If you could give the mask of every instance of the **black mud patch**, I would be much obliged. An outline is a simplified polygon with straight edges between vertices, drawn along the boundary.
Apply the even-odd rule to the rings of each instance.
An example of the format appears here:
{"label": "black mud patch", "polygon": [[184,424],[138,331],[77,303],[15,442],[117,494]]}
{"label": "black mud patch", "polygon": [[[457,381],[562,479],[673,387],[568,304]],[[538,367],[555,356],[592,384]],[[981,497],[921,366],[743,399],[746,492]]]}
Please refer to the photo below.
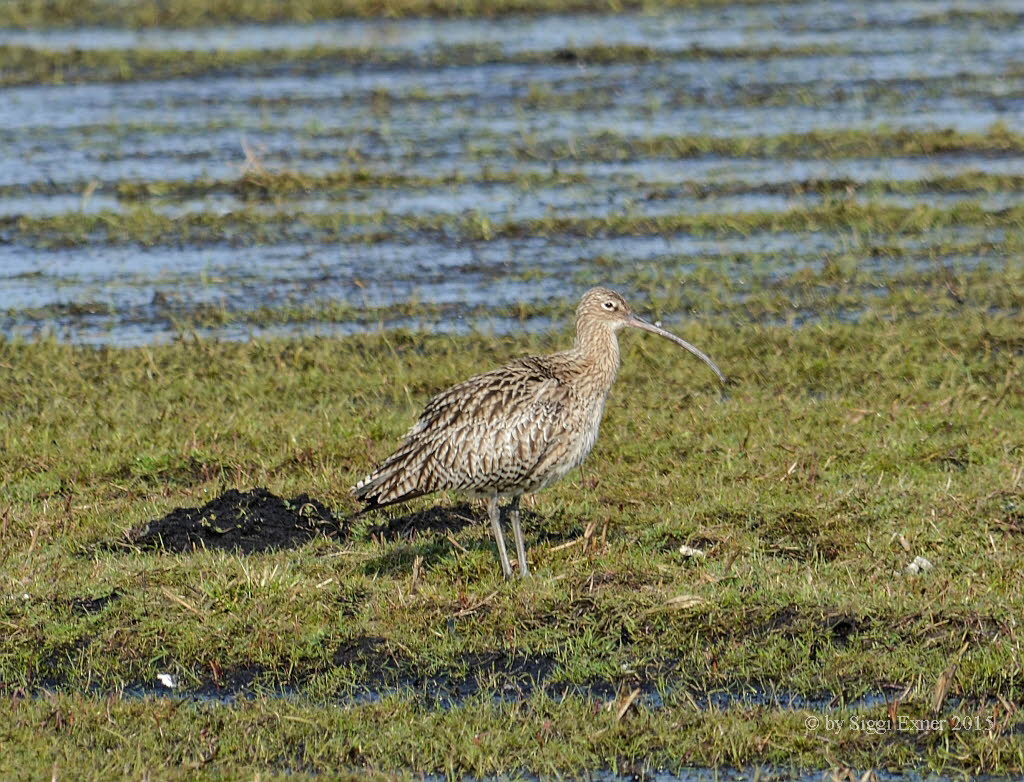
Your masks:
{"label": "black mud patch", "polygon": [[334,667],[350,666],[358,672],[358,681],[353,687],[340,690],[335,694],[342,700],[353,699],[358,701],[375,700],[390,694],[403,693],[421,697],[428,705],[446,707],[456,705],[483,691],[501,699],[523,699],[547,681],[556,667],[555,657],[549,654],[527,655],[496,650],[469,652],[459,655],[451,666],[426,670],[413,659],[396,649],[383,638],[374,636],[363,636],[351,640],[340,646],[331,657]]}
{"label": "black mud patch", "polygon": [[332,656],[332,661],[335,666],[369,666],[390,655],[388,651],[386,639],[378,636],[360,636],[338,647]]}
{"label": "black mud patch", "polygon": [[501,650],[460,654],[453,666],[424,672],[413,660],[389,650],[383,639],[365,638],[342,646],[334,655],[335,665],[351,665],[359,670],[359,681],[355,686],[338,691],[336,695],[340,700],[373,701],[392,694],[407,694],[421,699],[424,704],[432,708],[446,708],[453,707],[480,693],[487,693],[494,698],[504,700],[523,700],[538,688],[542,688],[556,666],[554,657],[546,654],[532,655],[510,654]]}
{"label": "black mud patch", "polygon": [[133,697],[167,697],[189,700],[230,702],[236,699],[248,699],[260,696],[283,697],[292,693],[292,689],[287,685],[276,684],[273,672],[264,666],[255,664],[244,664],[227,669],[212,665],[198,676],[200,683],[193,688],[179,689],[158,681],[138,682],[127,685],[121,694]]}
{"label": "black mud patch", "polygon": [[269,671],[261,666],[254,665],[239,667],[224,671],[215,670],[194,693],[198,698],[217,698],[253,695],[263,690],[258,684],[268,677]]}
{"label": "black mud patch", "polygon": [[[450,554],[452,545],[447,539],[471,525],[489,525],[485,507],[474,507],[466,502],[449,507],[437,506],[391,518],[367,529],[367,533],[374,542],[403,543],[409,544],[390,548],[381,555],[365,563],[365,572],[369,575],[391,574],[409,571],[418,558],[428,567]],[[531,537],[534,530],[543,529],[546,519],[528,509],[521,509],[520,516],[526,534]],[[485,548],[493,552],[493,543],[488,535],[487,541],[475,541],[465,544],[469,548]],[[507,508],[502,508],[503,523],[508,524]],[[532,539],[534,545],[544,540],[540,537]]]}
{"label": "black mud patch", "polygon": [[[390,518],[386,522],[369,527],[368,533],[379,540],[391,542],[398,540],[410,540],[424,533],[444,535],[449,532],[455,534],[472,524],[488,524],[487,508],[482,504],[475,507],[468,503],[461,503],[450,507],[435,506],[427,509]],[[525,530],[529,532],[535,529],[539,530],[538,540],[545,540],[544,525],[550,520],[526,508],[520,508],[520,520]],[[508,524],[508,513],[506,508],[502,507],[502,522]]]}
{"label": "black mud patch", "polygon": [[826,639],[837,645],[844,646],[859,635],[869,631],[876,622],[871,618],[858,616],[827,607],[811,614],[805,609],[794,606],[788,606],[773,612],[763,623],[754,623],[753,637],[778,634],[785,638],[796,638],[809,633],[813,633],[815,642],[821,639]]}
{"label": "black mud patch", "polygon": [[456,702],[484,690],[492,692],[501,697],[520,699],[528,697],[534,689],[544,684],[552,674],[556,666],[555,657],[545,654],[526,655],[490,651],[486,652],[468,653],[461,656],[459,661],[465,668],[465,675],[454,674],[446,683],[456,696]]}
{"label": "black mud patch", "polygon": [[88,597],[76,597],[71,599],[70,606],[73,613],[81,616],[95,614],[103,610],[107,605],[117,601],[123,595],[119,590],[115,589],[108,594],[92,598]]}
{"label": "black mud patch", "polygon": [[162,550],[175,553],[190,552],[199,549],[217,549],[246,554],[299,547],[317,536],[344,537],[348,527],[344,521],[339,521],[326,506],[303,493],[286,501],[261,487],[244,492],[231,489],[199,508],[177,508],[165,516],[139,528],[129,535],[129,542],[138,548]]}
{"label": "black mud patch", "polygon": [[487,522],[486,512],[467,503],[462,503],[451,507],[435,507],[389,519],[384,523],[370,527],[368,531],[371,536],[384,541],[408,540],[422,533],[455,534],[471,524]]}

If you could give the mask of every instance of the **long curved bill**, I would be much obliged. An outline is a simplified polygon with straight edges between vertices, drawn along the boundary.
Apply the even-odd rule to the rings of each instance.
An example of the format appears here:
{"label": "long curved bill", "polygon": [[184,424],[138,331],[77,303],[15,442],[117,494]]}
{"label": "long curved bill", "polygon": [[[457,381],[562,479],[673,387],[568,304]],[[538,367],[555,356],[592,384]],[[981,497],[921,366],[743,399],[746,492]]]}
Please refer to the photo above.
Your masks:
{"label": "long curved bill", "polygon": [[715,373],[724,385],[727,381],[726,377],[714,362],[706,354],[696,347],[675,335],[654,325],[647,321],[635,315],[631,315],[627,325],[664,337],[685,349],[706,363]]}

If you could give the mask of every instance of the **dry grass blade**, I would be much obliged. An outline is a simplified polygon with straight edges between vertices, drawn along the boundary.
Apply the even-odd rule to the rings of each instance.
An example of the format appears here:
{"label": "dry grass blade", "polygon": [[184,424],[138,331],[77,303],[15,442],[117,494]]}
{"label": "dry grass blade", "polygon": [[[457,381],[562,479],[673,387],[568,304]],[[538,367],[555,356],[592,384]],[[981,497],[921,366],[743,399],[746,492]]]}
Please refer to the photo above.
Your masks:
{"label": "dry grass blade", "polygon": [[635,703],[641,692],[640,688],[636,688],[625,697],[619,704],[616,715],[616,722],[620,722],[630,708]]}
{"label": "dry grass blade", "polygon": [[581,537],[552,547],[548,551],[553,552],[564,550],[585,543],[585,539]]}
{"label": "dry grass blade", "polygon": [[453,617],[461,617],[473,614],[485,605],[492,601],[499,593],[498,591],[494,591],[479,601],[470,606],[460,610],[453,615]]}
{"label": "dry grass blade", "polygon": [[423,568],[423,556],[417,555],[414,560],[412,568],[412,574],[411,579],[410,592],[415,592],[421,577]]}
{"label": "dry grass blade", "polygon": [[456,540],[454,536],[450,530],[446,530],[446,536],[447,540],[451,543],[454,548],[458,549],[461,553],[465,554],[469,553],[467,549]]}
{"label": "dry grass blade", "polygon": [[175,594],[166,588],[162,588],[161,591],[167,598],[181,606],[198,617],[202,617],[203,615],[200,611],[189,603],[183,598]]}
{"label": "dry grass blade", "polygon": [[674,597],[665,602],[663,607],[675,610],[694,607],[702,604],[706,602],[703,598],[695,595],[686,594]]}
{"label": "dry grass blade", "polygon": [[660,605],[651,608],[644,612],[645,615],[662,611],[679,611],[697,607],[706,603],[705,599],[699,596],[690,594],[682,594],[669,599]]}
{"label": "dry grass blade", "polygon": [[933,693],[932,706],[932,712],[936,714],[940,713],[944,704],[948,693],[956,674],[958,667],[958,663],[954,663],[938,677]]}

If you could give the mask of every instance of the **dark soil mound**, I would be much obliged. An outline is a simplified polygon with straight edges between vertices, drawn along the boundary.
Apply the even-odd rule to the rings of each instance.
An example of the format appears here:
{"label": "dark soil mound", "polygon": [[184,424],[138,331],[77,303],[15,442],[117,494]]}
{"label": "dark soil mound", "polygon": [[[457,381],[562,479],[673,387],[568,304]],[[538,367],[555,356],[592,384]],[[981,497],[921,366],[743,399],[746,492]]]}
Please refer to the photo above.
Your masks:
{"label": "dark soil mound", "polygon": [[328,508],[304,493],[286,501],[261,487],[244,492],[229,490],[200,508],[178,508],[159,520],[155,520],[135,531],[131,538],[132,544],[144,548],[155,548],[173,552],[185,552],[197,549],[221,549],[250,553],[298,547],[318,535],[339,536],[343,534],[343,522],[339,522]]}

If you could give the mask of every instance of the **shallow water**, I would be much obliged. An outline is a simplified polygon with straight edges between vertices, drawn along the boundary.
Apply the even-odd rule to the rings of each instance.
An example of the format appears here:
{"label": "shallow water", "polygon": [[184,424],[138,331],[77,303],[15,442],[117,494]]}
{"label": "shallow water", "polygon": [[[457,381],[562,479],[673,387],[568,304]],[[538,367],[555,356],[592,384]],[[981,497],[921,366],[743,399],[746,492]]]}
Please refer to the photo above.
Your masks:
{"label": "shallow water", "polygon": [[[642,693],[638,700],[644,710],[658,710],[667,707],[666,698],[704,712],[734,709],[796,711],[820,716],[830,714],[859,715],[860,719],[877,718],[881,711],[899,693],[871,692],[852,699],[824,695],[811,697],[753,687],[696,694],[668,689],[664,693],[652,687],[641,687]],[[240,687],[204,687],[197,690],[170,688],[161,684],[135,684],[113,691],[94,690],[90,693],[98,698],[167,699],[175,701],[187,708],[214,709],[225,707],[242,700],[255,699],[307,701],[300,691],[291,687],[253,687],[251,682]],[[672,770],[645,768],[643,778],[655,782],[718,782],[722,780],[799,780],[814,782],[833,778],[828,771],[766,766],[745,768],[712,768],[688,767]],[[328,699],[327,702],[341,706],[372,703],[391,697],[419,699],[441,709],[456,708],[478,695],[476,688],[460,689],[449,681],[429,681],[415,685],[358,689],[356,693]],[[594,700],[597,704],[614,702],[620,694],[614,683],[557,688],[554,697],[570,697]],[[961,777],[920,772],[894,772],[877,770],[870,778],[885,782],[937,782]],[[636,779],[635,773],[625,774],[610,770],[592,770],[587,773],[586,779],[603,782],[626,782]],[[528,697],[532,687],[524,689],[514,686],[492,693],[492,700],[497,705]],[[973,778],[994,782],[1012,778],[986,775]],[[947,702],[947,713],[957,713],[960,704],[953,700]],[[518,773],[508,779],[541,779],[535,776]],[[442,780],[443,776],[427,774],[422,778]],[[852,774],[854,779],[860,779],[864,772]]]}
{"label": "shallow water", "polygon": [[[312,698],[297,685],[268,685],[259,683],[257,671],[239,670],[218,684],[209,682],[197,687],[184,685],[176,675],[152,682],[136,682],[114,689],[90,688],[88,693],[97,697],[156,698],[224,704],[257,698],[296,700],[306,702],[326,702],[342,705],[374,703],[393,697],[415,700],[439,709],[457,708],[483,695],[496,704],[527,700],[535,690],[542,689],[553,700],[578,699],[607,703],[619,700],[625,687],[640,689],[637,703],[649,710],[676,708],[713,712],[735,709],[764,709],[822,714],[840,712],[873,712],[885,707],[899,696],[899,691],[869,691],[852,697],[840,694],[824,693],[808,695],[750,684],[701,692],[691,690],[677,682],[665,681],[658,684],[635,682],[628,684],[600,681],[582,684],[547,681],[549,675],[542,661],[526,657],[519,661],[521,669],[484,673],[470,668],[464,675],[440,674],[423,678],[398,678],[388,685],[378,681],[352,684],[328,695]],[[965,704],[952,697],[946,704],[946,713],[958,713]]]}
{"label": "shallow water", "polygon": [[[418,233],[402,228],[404,217],[481,218],[495,223],[567,216],[707,214],[723,216],[814,207],[822,196],[796,193],[805,180],[912,180],[976,173],[1024,175],[1024,154],[992,152],[831,158],[827,155],[580,158],[552,159],[539,150],[605,134],[636,140],[662,135],[752,136],[827,130],[894,128],[983,132],[993,124],[1024,132],[1024,0],[737,5],[657,14],[589,15],[476,20],[364,20],[310,25],[242,26],[194,30],[0,30],[0,42],[47,48],[163,48],[216,50],[326,46],[386,49],[413,57],[399,65],[357,67],[321,64],[172,80],[8,88],[0,91],[0,186],[0,214],[11,228],[0,230],[0,333],[31,337],[47,334],[90,344],[135,344],[172,339],[195,312],[210,306],[230,315],[223,325],[200,328],[202,334],[233,339],[293,333],[343,333],[396,325],[442,331],[544,329],[555,325],[544,315],[524,321],[486,310],[572,298],[587,284],[607,280],[629,289],[639,272],[670,277],[707,267],[739,276],[750,272],[734,258],[755,255],[768,278],[822,265],[824,253],[862,252],[846,231],[756,232],[746,236],[539,236],[471,241],[449,232]],[[316,214],[379,218],[387,236],[376,242],[297,240],[293,233],[272,244],[251,244],[244,234],[201,245],[166,239],[146,247],[95,240],[64,249],[12,227],[17,215],[73,221],[80,214],[129,213],[138,208],[168,216]],[[226,192],[200,198],[117,200],[117,183],[236,179],[246,170],[246,147],[264,168],[314,174],[353,169],[384,175],[462,178],[462,184],[301,192],[265,203],[240,200]],[[669,52],[697,45],[750,50],[747,56],[599,64],[559,61],[560,49],[629,43]],[[854,196],[881,205],[948,207],[967,199],[994,213],[1021,203],[1016,189],[973,195],[923,190],[917,195]],[[295,316],[260,323],[254,312],[332,302],[353,308],[351,320]],[[920,237],[897,238],[909,253],[961,238],[1000,237],[999,231],[952,226]],[[496,55],[481,65],[425,65],[415,59],[465,45],[490,46]],[[880,277],[920,265],[914,258],[896,263],[867,255],[858,262]],[[475,181],[489,173],[547,177],[551,182],[526,185]],[[684,185],[736,184],[735,194],[697,198]],[[409,300],[437,309],[432,317],[401,315]],[[533,64],[500,60],[526,51],[552,53]],[[792,51],[807,44],[834,47],[834,55]],[[941,258],[952,268],[970,268],[976,257]],[[991,21],[996,10],[1018,15],[1016,22]],[[765,185],[786,186],[784,193],[764,193]]]}

